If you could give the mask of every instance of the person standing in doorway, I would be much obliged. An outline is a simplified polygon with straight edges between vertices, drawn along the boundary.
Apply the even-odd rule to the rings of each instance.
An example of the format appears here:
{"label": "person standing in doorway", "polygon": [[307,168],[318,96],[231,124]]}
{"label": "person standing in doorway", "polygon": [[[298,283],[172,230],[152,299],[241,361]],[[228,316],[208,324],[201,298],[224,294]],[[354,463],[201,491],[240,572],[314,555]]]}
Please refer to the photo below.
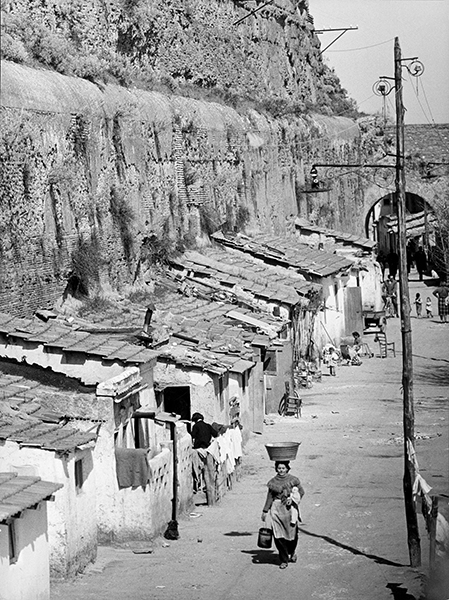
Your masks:
{"label": "person standing in doorway", "polygon": [[296,549],[298,541],[299,503],[305,492],[298,478],[289,474],[290,468],[290,461],[275,461],[276,476],[267,482],[268,490],[266,499],[261,518],[265,522],[268,514],[271,520],[267,524],[272,526],[274,542],[279,553],[280,568],[285,569],[290,561],[294,564],[297,560]]}

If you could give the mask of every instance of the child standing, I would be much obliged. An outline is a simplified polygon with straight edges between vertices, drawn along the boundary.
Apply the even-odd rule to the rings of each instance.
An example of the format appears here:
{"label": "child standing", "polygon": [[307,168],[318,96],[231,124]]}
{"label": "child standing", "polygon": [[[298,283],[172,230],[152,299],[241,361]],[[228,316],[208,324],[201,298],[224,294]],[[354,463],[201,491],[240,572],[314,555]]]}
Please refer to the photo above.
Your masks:
{"label": "child standing", "polygon": [[417,316],[419,319],[422,315],[422,299],[420,293],[416,293],[415,300],[414,300],[416,311]]}
{"label": "child standing", "polygon": [[432,307],[432,302],[430,297],[428,296],[426,300],[426,314],[427,318],[433,318]]}
{"label": "child standing", "polygon": [[331,346],[328,351],[327,359],[327,363],[329,368],[330,375],[332,376],[336,376],[336,368],[338,363],[339,357],[339,356],[335,348]]}

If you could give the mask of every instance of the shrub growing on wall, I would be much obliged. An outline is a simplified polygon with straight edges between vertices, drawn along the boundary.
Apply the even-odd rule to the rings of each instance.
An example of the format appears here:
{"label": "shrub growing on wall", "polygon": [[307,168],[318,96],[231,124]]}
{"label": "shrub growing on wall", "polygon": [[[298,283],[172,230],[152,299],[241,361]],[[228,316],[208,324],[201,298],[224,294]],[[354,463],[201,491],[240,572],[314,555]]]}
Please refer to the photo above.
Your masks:
{"label": "shrub growing on wall", "polygon": [[134,213],[126,198],[123,188],[114,184],[111,186],[110,199],[110,210],[113,221],[119,231],[123,246],[126,258],[129,259],[130,257],[133,245],[133,236],[132,227],[134,219]]}

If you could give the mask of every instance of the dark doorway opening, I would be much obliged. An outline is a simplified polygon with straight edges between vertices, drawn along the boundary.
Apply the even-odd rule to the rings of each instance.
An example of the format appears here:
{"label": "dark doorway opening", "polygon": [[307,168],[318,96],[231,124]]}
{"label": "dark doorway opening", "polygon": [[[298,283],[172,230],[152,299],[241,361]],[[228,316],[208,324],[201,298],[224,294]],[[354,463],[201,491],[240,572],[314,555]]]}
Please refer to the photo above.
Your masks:
{"label": "dark doorway opening", "polygon": [[167,387],[162,391],[163,397],[163,410],[170,413],[176,413],[184,420],[190,420],[191,414],[190,387],[188,386],[179,386],[174,387]]}

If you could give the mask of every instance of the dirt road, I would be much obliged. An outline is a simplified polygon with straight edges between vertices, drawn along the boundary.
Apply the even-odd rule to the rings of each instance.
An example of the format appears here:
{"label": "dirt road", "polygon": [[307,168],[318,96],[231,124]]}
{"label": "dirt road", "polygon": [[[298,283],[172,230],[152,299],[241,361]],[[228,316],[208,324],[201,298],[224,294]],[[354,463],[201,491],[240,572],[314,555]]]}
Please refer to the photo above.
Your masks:
{"label": "dirt road", "polygon": [[[423,520],[419,515],[423,565],[418,571],[409,568],[402,486],[403,465],[400,331],[398,319],[390,319],[388,327],[388,340],[396,342],[396,357],[364,359],[360,367],[339,367],[337,377],[324,376],[322,383],[303,393],[304,403],[302,418],[270,416],[263,435],[252,437],[245,450],[243,477],[216,507],[197,506],[193,515],[182,518],[179,523],[180,539],[168,544],[162,537],[149,544],[152,554],[134,554],[130,548],[101,548],[97,563],[73,581],[52,584],[52,600],[124,600],[212,600],[293,598],[303,600],[418,600],[421,596],[422,573],[427,573],[428,543]],[[448,436],[447,415],[449,372],[449,325],[442,324],[435,318],[431,320],[413,318],[417,453],[421,474],[437,492],[447,492]],[[263,443],[287,440],[302,441],[298,458],[292,465],[292,473],[298,475],[306,491],[302,506],[303,523],[300,533],[297,562],[280,571],[275,552],[258,549],[256,542],[267,481],[274,473]],[[411,282],[411,296],[418,290],[426,297],[431,291],[419,282]]]}

